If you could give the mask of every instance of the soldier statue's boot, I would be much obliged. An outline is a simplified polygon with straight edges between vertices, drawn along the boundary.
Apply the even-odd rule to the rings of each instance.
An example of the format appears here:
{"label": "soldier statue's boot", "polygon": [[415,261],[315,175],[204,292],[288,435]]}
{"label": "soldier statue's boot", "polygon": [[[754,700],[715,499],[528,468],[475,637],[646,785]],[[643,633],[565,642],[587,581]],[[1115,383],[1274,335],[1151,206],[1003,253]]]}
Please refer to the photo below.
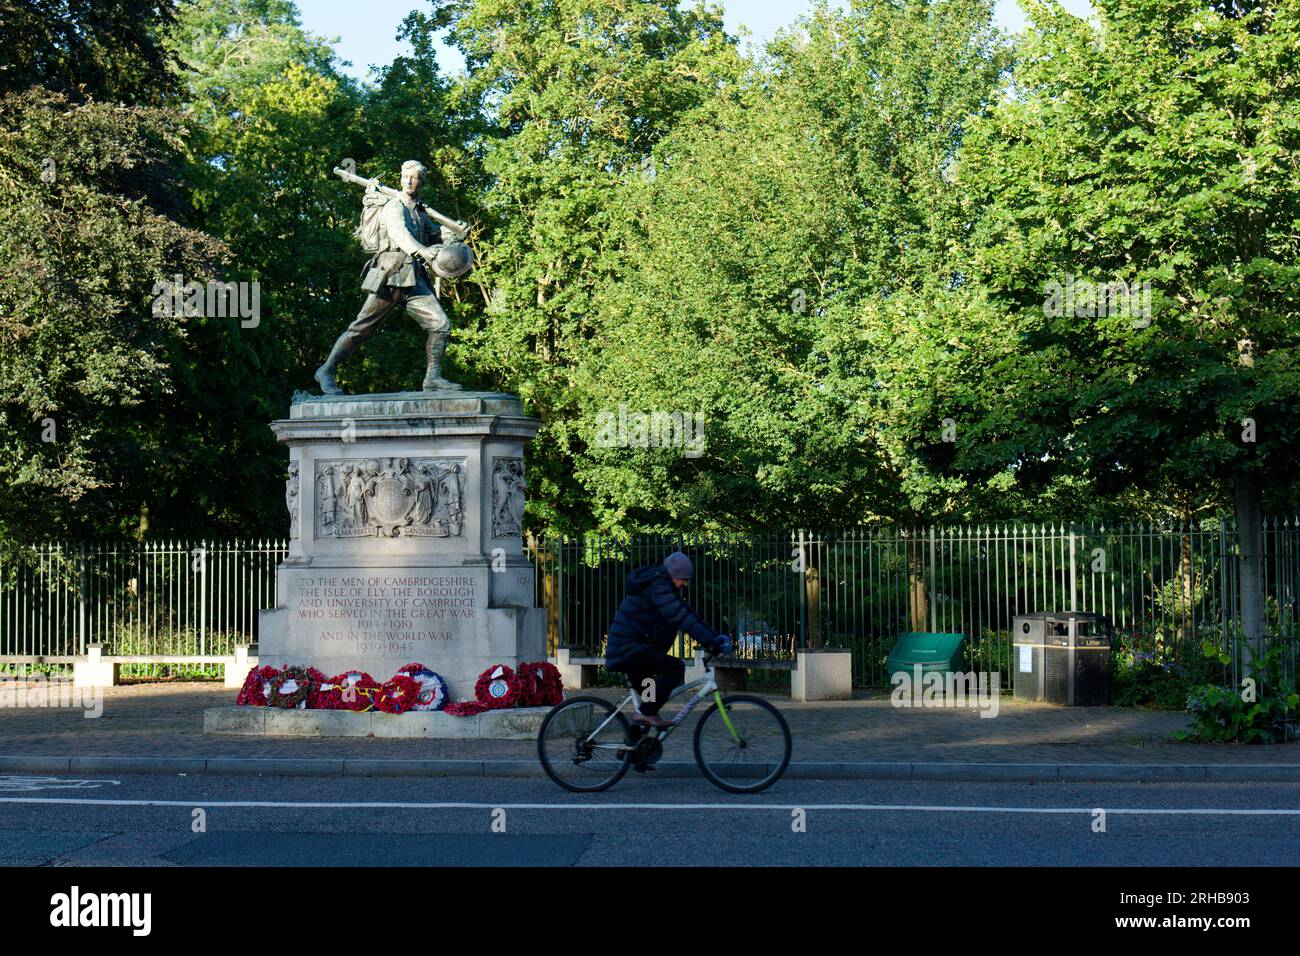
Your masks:
{"label": "soldier statue's boot", "polygon": [[341,395],[345,392],[337,383],[334,377],[339,363],[353,351],[356,344],[345,335],[337,340],[325,362],[314,372],[314,377],[321,387],[323,395]]}
{"label": "soldier statue's boot", "polygon": [[422,386],[423,391],[460,390],[463,386],[443,378],[441,374],[441,368],[447,345],[450,338],[450,332],[430,332],[427,341],[427,370]]}

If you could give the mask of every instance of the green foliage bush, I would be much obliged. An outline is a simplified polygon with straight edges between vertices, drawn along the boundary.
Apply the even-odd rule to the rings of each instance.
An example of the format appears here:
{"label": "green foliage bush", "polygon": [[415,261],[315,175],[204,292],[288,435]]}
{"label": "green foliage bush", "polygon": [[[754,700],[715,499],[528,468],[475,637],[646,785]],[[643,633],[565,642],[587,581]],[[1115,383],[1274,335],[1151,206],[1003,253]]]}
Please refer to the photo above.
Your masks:
{"label": "green foliage bush", "polygon": [[[1297,708],[1300,700],[1294,681],[1285,676],[1284,662],[1291,651],[1288,641],[1276,640],[1261,654],[1257,655],[1244,643],[1252,662],[1254,693],[1214,684],[1199,685],[1188,695],[1186,705],[1195,720],[1192,730],[1175,732],[1175,739],[1217,742],[1267,743],[1295,740]],[[1224,665],[1231,663],[1231,656],[1208,644],[1203,653]]]}
{"label": "green foliage bush", "polygon": [[1012,662],[1012,646],[1004,636],[984,627],[977,639],[963,641],[963,666],[968,671],[1000,672],[1002,676],[1002,690],[1011,690]]}
{"label": "green foliage bush", "polygon": [[1161,624],[1148,624],[1114,632],[1112,644],[1112,705],[1129,707],[1149,707],[1168,710],[1184,710],[1189,693],[1197,686],[1208,683],[1223,683],[1228,671],[1215,657],[1208,657],[1200,650],[1207,645],[1218,647],[1222,640],[1216,626],[1203,626],[1193,635],[1180,636]]}

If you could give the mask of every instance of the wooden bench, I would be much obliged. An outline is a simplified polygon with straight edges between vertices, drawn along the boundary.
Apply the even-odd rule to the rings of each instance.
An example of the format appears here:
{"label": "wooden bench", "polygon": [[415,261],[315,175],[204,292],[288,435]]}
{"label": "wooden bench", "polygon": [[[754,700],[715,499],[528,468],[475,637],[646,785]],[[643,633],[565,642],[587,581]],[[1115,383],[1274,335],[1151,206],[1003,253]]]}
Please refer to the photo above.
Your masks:
{"label": "wooden bench", "polygon": [[[581,689],[596,686],[599,669],[605,666],[605,658],[597,656],[590,656],[586,647],[557,647],[557,655],[549,660],[555,664],[560,673],[563,685],[567,689]],[[687,683],[703,675],[702,669],[696,672],[696,668],[702,668],[699,651],[694,659],[684,659]]]}
{"label": "wooden bench", "polygon": [[[790,671],[791,676],[791,695],[796,701],[850,699],[852,690],[852,673],[851,652],[846,649],[825,649],[821,650],[797,650],[795,660],[763,659],[744,660],[732,658],[714,665],[714,672],[720,688],[726,690],[744,690],[748,670]],[[604,665],[604,658],[591,656],[584,647],[560,647],[551,662],[558,666],[565,689],[578,689],[596,686],[599,668]],[[685,661],[687,683],[703,675],[703,651],[696,651],[694,659]]]}
{"label": "wooden bench", "polygon": [[714,664],[713,668],[720,690],[746,690],[748,671],[753,670],[782,671],[793,672],[796,668],[795,660],[729,658],[723,662]]}

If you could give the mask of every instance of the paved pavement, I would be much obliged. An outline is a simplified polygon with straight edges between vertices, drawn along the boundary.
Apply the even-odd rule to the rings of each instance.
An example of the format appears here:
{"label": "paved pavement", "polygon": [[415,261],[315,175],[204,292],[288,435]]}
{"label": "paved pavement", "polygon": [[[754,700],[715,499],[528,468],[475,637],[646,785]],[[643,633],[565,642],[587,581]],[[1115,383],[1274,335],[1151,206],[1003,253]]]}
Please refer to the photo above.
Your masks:
{"label": "paved pavement", "polygon": [[[1282,866],[1300,859],[1300,786],[1296,784],[1104,784],[912,783],[892,781],[781,781],[761,795],[726,795],[704,782],[630,777],[605,794],[575,795],[539,780],[198,777],[141,776],[77,779],[0,778],[0,865],[105,866],[351,866],[506,865],[613,866],[640,865],[1075,866]],[[1137,889],[1170,889],[1165,878],[1149,875]]]}
{"label": "paved pavement", "polygon": [[[1103,767],[1113,768],[1114,779],[1232,779],[1300,779],[1300,744],[1257,746],[1189,744],[1170,741],[1169,734],[1188,725],[1181,713],[1115,708],[1063,708],[1002,698],[996,717],[983,717],[974,709],[893,707],[886,693],[859,692],[852,701],[800,703],[783,694],[763,693],[785,713],[795,739],[791,776],[849,776],[951,779],[962,775],[961,768],[984,767],[979,776],[997,779],[1077,779],[1068,768],[1080,767],[1106,780]],[[408,772],[537,773],[535,745],[529,741],[203,736],[203,709],[232,704],[235,692],[209,682],[129,684],[104,690],[102,716],[88,720],[78,708],[0,707],[0,772],[130,769],[131,762],[113,758],[135,758],[137,770],[150,762],[173,761],[157,769],[178,769],[174,761],[184,758],[191,770],[235,772],[261,767],[268,772],[321,772],[390,773],[406,764]],[[668,743],[661,775],[693,774],[689,738],[681,733]],[[582,691],[618,697],[621,690]]]}

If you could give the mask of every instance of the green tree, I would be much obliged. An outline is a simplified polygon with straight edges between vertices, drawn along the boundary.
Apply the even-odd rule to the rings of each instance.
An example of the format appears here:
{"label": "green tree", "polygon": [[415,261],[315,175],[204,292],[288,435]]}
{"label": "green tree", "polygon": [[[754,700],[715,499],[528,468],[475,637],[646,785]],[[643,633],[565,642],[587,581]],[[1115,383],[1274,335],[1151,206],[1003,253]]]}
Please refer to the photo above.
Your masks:
{"label": "green tree", "polygon": [[619,231],[615,209],[630,176],[635,176],[655,146],[687,112],[709,99],[717,85],[738,72],[738,61],[717,7],[680,8],[676,0],[630,0],[616,4],[593,0],[478,0],[452,7],[450,38],[465,54],[467,75],[454,94],[463,116],[482,115],[487,129],[469,144],[489,184],[479,198],[477,213],[483,227],[476,278],[486,303],[454,343],[458,360],[498,386],[517,392],[545,421],[531,461],[529,516],[542,526],[571,528],[589,522],[588,492],[573,480],[573,458],[581,449],[574,423],[581,409],[575,372],[586,341],[619,332],[595,326],[596,288],[616,278],[616,254],[628,237]]}
{"label": "green tree", "polygon": [[[1105,495],[1127,490],[1202,492],[1207,478],[1235,498],[1243,555],[1243,618],[1252,639],[1260,635],[1259,520],[1262,499],[1272,506],[1293,505],[1300,405],[1297,324],[1300,112],[1300,9],[1292,2],[1210,6],[1196,0],[1100,0],[1098,26],[1073,18],[1053,2],[1030,3],[1031,26],[1019,51],[1013,92],[969,136],[960,165],[972,208],[971,275],[1013,319],[1033,380],[1007,383],[1007,403],[1051,438],[1034,449],[1061,469],[1086,471]],[[1151,285],[1151,316],[1106,304],[1059,310],[1047,284],[1067,280]]]}
{"label": "green tree", "polygon": [[0,451],[10,463],[0,501],[0,536],[31,539],[58,534],[101,534],[133,530],[152,503],[199,497],[221,479],[194,467],[202,458],[181,439],[187,433],[210,454],[216,444],[206,422],[175,415],[188,371],[198,365],[198,356],[233,338],[232,322],[163,314],[152,307],[159,279],[179,273],[202,282],[215,275],[223,252],[221,245],[159,210],[185,205],[175,191],[181,131],[174,115],[149,108],[70,103],[61,95],[34,90],[0,99]]}
{"label": "green tree", "polygon": [[295,4],[286,0],[183,0],[177,8],[173,26],[165,32],[164,42],[187,112],[197,117],[202,128],[218,124],[236,111],[238,98],[259,85],[280,77],[291,64],[298,64],[313,73],[334,76],[334,53],[328,42],[302,28]]}
{"label": "green tree", "polygon": [[360,204],[354,187],[346,187],[329,173],[348,146],[347,126],[356,118],[358,103],[335,79],[292,64],[280,75],[238,93],[231,117],[218,119],[203,140],[212,153],[194,157],[194,192],[202,226],[231,245],[240,272],[260,281],[263,292],[263,324],[256,331],[263,339],[270,366],[264,388],[268,401],[282,412],[294,387],[308,387],[313,370],[326,353],[342,319],[354,310],[356,276],[364,256],[349,235],[357,222]]}
{"label": "green tree", "polygon": [[[183,5],[168,43],[176,56],[185,93],[184,110],[197,121],[188,145],[187,185],[197,211],[197,225],[229,244],[238,276],[262,283],[263,324],[255,331],[263,367],[259,397],[265,411],[278,418],[294,387],[310,387],[312,372],[329,348],[334,328],[350,307],[350,292],[361,258],[348,239],[359,205],[329,170],[355,152],[358,137],[348,132],[360,115],[360,92],[336,72],[329,44],[302,29],[294,4],[277,0],[225,0],[217,5],[194,0]],[[265,432],[265,421],[248,426]]]}
{"label": "green tree", "polygon": [[[15,351],[3,370],[14,397],[5,411],[12,421],[29,419],[17,441],[30,465],[13,480],[14,526],[33,536],[63,529],[83,533],[270,533],[283,530],[283,452],[265,426],[283,413],[294,383],[306,383],[338,319],[344,275],[355,268],[342,252],[356,214],[327,176],[328,164],[356,112],[352,88],[328,73],[332,54],[325,43],[300,31],[292,4],[251,1],[217,4],[184,3],[176,17],[134,27],[157,54],[157,87],[178,91],[185,117],[156,110],[75,109],[56,99],[13,100],[5,127],[14,207],[5,209],[15,225],[4,238],[8,287],[38,286],[41,294],[5,297]],[[239,281],[259,290],[259,314],[249,323],[222,316],[160,316],[149,308],[160,279]],[[54,420],[61,442],[33,444],[31,421]],[[115,34],[91,24],[79,44],[107,44]],[[34,495],[28,488],[43,488],[39,507],[18,508]],[[120,50],[122,65],[132,61],[134,46]],[[105,7],[120,17],[127,4]],[[102,86],[83,93],[114,94]],[[44,181],[46,160],[56,172]]]}
{"label": "green tree", "polygon": [[176,15],[173,0],[0,0],[0,93],[23,91],[37,85],[77,100],[88,97],[137,104],[159,104],[169,101],[175,92],[162,39]]}
{"label": "green tree", "polygon": [[[626,527],[839,525],[884,517],[912,521],[974,508],[965,479],[945,472],[940,422],[962,397],[946,384],[972,356],[942,345],[969,321],[968,339],[985,350],[979,361],[992,365],[1006,351],[998,329],[975,295],[939,298],[958,283],[959,262],[953,254],[966,215],[950,170],[969,118],[987,109],[1008,59],[991,26],[991,5],[981,0],[866,1],[841,11],[819,6],[798,28],[770,43],[766,58],[692,114],[655,148],[653,176],[629,177],[624,209],[637,239],[627,242],[595,301],[602,335],[586,349],[580,371],[584,449],[576,464],[601,525]],[[602,448],[600,414],[625,403],[634,411],[687,409],[704,413],[706,452],[696,459],[660,449]],[[919,314],[914,307],[933,298],[938,304]],[[935,449],[916,447],[927,434]]]}

